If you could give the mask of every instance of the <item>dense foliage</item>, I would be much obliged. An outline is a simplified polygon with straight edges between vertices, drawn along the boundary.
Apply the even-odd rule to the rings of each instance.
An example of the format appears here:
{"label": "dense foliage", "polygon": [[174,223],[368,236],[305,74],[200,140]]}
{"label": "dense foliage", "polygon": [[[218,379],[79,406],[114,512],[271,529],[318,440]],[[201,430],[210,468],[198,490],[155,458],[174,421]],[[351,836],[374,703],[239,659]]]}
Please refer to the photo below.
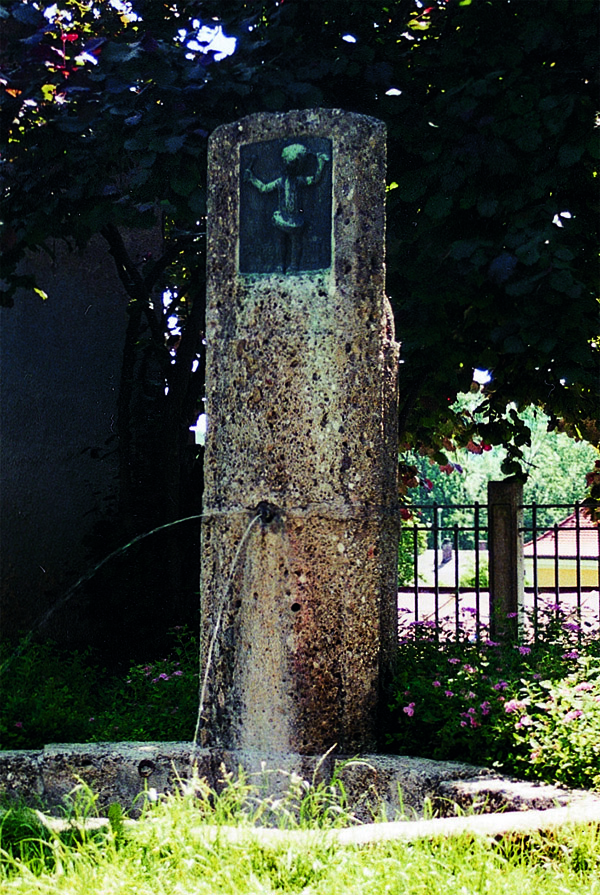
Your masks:
{"label": "dense foliage", "polygon": [[[66,0],[54,5],[32,0],[0,5],[2,162],[0,170],[4,196],[2,304],[11,305],[19,287],[41,291],[21,267],[31,250],[51,251],[56,238],[76,247],[99,235],[107,242],[129,301],[117,419],[120,463],[120,521],[97,549],[105,554],[127,536],[199,510],[202,465],[188,443],[188,427],[202,408],[203,381],[204,245],[207,137],[220,124],[253,112],[320,106],[342,108],[382,118],[388,126],[388,287],[402,344],[400,430],[402,442],[444,464],[455,445],[506,445],[503,473],[517,473],[530,430],[509,404],[543,406],[553,426],[597,444],[599,363],[597,278],[598,166],[597,112],[599,23],[594,0],[432,0],[429,7],[416,0],[192,0],[170,3],[143,0]],[[132,257],[127,248],[127,230],[163,226],[165,250],[158,256]],[[481,394],[477,415],[452,409],[457,393],[470,389],[474,367],[490,370],[493,378]],[[221,60],[210,39],[217,25],[235,41],[235,51]],[[167,549],[175,557],[180,547],[174,540]]]}
{"label": "dense foliage", "polygon": [[[414,2],[274,2],[86,3],[65,0],[64,4],[18,3],[2,7],[4,105],[1,119],[9,141],[2,172],[7,192],[5,249],[8,302],[17,283],[11,267],[26,251],[59,236],[82,244],[95,233],[103,232],[124,272],[132,301],[142,301],[164,267],[182,252],[184,269],[194,267],[194,278],[178,270],[180,283],[197,278],[203,262],[201,245],[185,242],[203,216],[206,138],[216,125],[256,110],[283,110],[300,106],[336,106],[378,116],[387,122],[389,132],[388,285],[404,346],[402,432],[410,442],[430,444],[471,425],[447,412],[448,399],[470,386],[473,366],[494,371],[485,399],[487,421],[476,428],[487,443],[522,442],[523,428],[504,415],[507,402],[545,404],[554,424],[563,419],[582,433],[597,413],[598,323],[596,296],[597,160],[598,21],[592,0],[552,0],[508,5],[500,0],[440,0],[427,9]],[[169,219],[169,249],[143,276],[122,254],[115,228],[153,224],[157,210]],[[222,61],[195,40],[199,25],[217,21],[237,42],[235,53]]]}
{"label": "dense foliage", "polygon": [[161,656],[142,664],[128,663],[121,668],[104,668],[97,651],[70,652],[52,642],[22,643],[18,655],[14,651],[14,645],[6,642],[0,644],[0,669],[3,697],[0,713],[0,749],[38,749],[51,742],[162,741],[190,741],[193,737],[198,709],[198,639],[187,629],[169,632]]}
{"label": "dense foliage", "polygon": [[[532,503],[538,504],[536,523],[540,528],[558,523],[572,513],[576,501],[586,505],[591,497],[591,481],[598,451],[588,443],[575,441],[564,433],[547,432],[548,419],[544,414],[528,409],[521,414],[530,432],[530,443],[523,447],[522,464],[528,476],[523,488],[524,524],[529,529],[532,524]],[[502,465],[507,452],[499,446],[486,450],[473,444],[448,453],[448,463],[441,466],[414,451],[403,454],[404,475],[413,487],[406,488],[407,506],[436,503],[449,507],[444,515],[445,525],[461,524],[465,512],[459,507],[477,502],[483,505],[487,503],[487,483],[502,478]],[[468,395],[460,399],[460,405],[467,407],[478,400],[478,395]]]}

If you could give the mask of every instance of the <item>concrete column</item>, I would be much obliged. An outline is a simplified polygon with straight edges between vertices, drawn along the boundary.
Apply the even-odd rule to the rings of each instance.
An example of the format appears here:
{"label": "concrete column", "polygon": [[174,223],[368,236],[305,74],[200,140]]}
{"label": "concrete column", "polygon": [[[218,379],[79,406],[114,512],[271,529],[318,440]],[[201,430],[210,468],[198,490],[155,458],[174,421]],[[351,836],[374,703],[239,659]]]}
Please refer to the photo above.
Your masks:
{"label": "concrete column", "polygon": [[377,738],[379,693],[390,672],[397,641],[396,596],[397,552],[397,348],[384,282],[385,128],[379,120],[332,110],[255,115],[218,129],[210,140],[207,329],[207,428],[201,582],[204,669],[216,624],[221,624],[210,661],[202,740],[206,745],[319,754],[335,744],[347,754],[375,747]]}
{"label": "concrete column", "polygon": [[492,639],[518,639],[523,625],[524,594],[523,536],[522,532],[523,518],[523,487],[521,481],[515,478],[488,483],[488,518],[490,609],[490,632]]}

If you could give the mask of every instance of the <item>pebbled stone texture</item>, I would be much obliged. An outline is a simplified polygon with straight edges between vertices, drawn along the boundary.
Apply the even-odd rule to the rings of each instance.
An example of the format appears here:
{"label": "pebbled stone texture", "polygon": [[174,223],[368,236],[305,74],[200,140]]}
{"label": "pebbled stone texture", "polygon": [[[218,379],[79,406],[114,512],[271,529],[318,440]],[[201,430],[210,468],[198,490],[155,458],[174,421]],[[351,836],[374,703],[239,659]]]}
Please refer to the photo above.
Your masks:
{"label": "pebbled stone texture", "polygon": [[[278,114],[258,114],[218,129],[210,139],[207,319],[207,430],[201,582],[205,668],[212,634],[221,619],[221,630],[211,658],[201,744],[216,747],[319,754],[334,746],[347,753],[374,749],[377,745],[379,692],[390,670],[397,633],[395,605],[398,533],[396,404],[398,349],[384,286],[385,128],[378,120],[334,110],[312,110]],[[309,139],[326,139],[331,147],[331,267],[298,273],[243,274],[238,271],[240,148],[263,141]]]}

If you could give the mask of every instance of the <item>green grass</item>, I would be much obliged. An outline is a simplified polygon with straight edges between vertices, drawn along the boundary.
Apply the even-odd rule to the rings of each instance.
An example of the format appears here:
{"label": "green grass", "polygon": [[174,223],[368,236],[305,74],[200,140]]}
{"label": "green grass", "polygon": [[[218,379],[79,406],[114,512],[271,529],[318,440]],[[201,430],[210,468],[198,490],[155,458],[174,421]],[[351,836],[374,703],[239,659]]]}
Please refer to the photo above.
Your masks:
{"label": "green grass", "polygon": [[[290,793],[277,803],[261,800],[244,780],[231,780],[219,796],[197,779],[194,784],[161,802],[145,806],[141,819],[133,824],[123,819],[118,808],[112,811],[111,825],[88,833],[74,825],[58,835],[42,827],[36,814],[22,807],[7,811],[0,823],[0,893],[99,895],[240,895],[247,893],[304,893],[308,895],[352,895],[359,892],[368,895],[471,895],[475,893],[557,895],[572,893],[600,894],[600,832],[597,825],[572,826],[551,834],[515,835],[496,840],[473,835],[343,847],[328,838],[326,828],[353,821],[341,799],[337,811],[302,812],[298,810],[307,797],[329,809],[333,793],[326,789]],[[292,831],[276,844],[263,840],[254,825],[267,818]],[[70,810],[72,822],[93,812],[93,798],[85,794]],[[234,825],[240,834],[234,843],[225,833]],[[307,831],[303,837],[293,836],[298,827]]]}

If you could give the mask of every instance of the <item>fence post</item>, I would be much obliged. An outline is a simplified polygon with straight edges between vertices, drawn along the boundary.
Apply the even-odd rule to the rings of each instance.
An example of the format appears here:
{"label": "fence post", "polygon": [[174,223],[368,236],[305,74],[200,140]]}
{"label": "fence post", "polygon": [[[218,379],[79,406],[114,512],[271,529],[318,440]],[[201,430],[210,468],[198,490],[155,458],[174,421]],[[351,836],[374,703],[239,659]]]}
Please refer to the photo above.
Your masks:
{"label": "fence post", "polygon": [[522,482],[514,477],[488,483],[488,516],[490,612],[490,635],[493,640],[511,639],[517,641],[521,633],[523,622],[524,594],[523,539],[522,529],[523,519],[522,501],[523,489]]}

